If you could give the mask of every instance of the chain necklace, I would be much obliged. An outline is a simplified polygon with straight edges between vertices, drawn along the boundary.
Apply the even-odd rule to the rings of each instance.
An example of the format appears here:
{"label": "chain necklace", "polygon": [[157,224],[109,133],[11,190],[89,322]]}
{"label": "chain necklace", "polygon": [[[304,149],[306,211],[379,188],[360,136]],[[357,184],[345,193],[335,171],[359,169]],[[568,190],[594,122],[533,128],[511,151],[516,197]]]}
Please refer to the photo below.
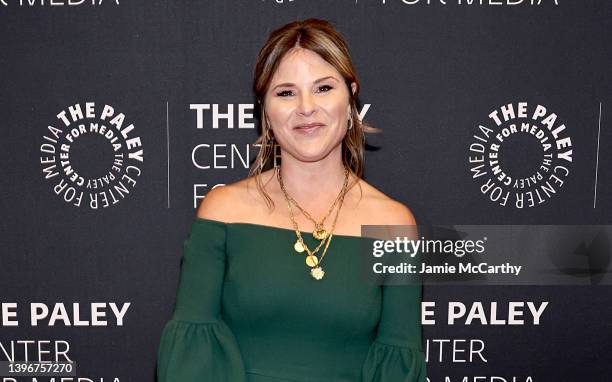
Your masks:
{"label": "chain necklace", "polygon": [[[330,214],[334,206],[339,202],[338,208],[336,212],[331,230],[329,233],[325,232],[325,238],[319,244],[312,252],[305,243],[302,237],[297,223],[295,220],[291,206],[291,202],[295,203],[301,211],[304,211],[294,199],[289,196],[284,186],[280,172],[280,166],[277,169],[277,177],[288,207],[292,223],[294,227],[297,238],[294,247],[297,253],[301,253],[305,251],[308,254],[306,258],[306,263],[311,269],[311,276],[319,281],[324,276],[324,272],[320,265],[326,253],[332,238],[340,210],[342,206],[348,182],[348,169],[345,168],[345,178],[344,183],[339,195],[327,214],[328,216]],[[315,256],[316,254],[324,243],[326,244],[320,259]]]}
{"label": "chain necklace", "polygon": [[[325,221],[329,216],[340,199],[342,192],[337,197],[334,202],[329,209],[327,213],[320,222],[317,221],[305,210],[291,197],[287,196],[290,201],[301,211],[304,216],[314,223],[315,229],[312,234],[315,239],[322,240],[326,239],[329,234],[329,232],[325,229],[324,224]],[[345,179],[347,176],[348,170],[345,170]]]}

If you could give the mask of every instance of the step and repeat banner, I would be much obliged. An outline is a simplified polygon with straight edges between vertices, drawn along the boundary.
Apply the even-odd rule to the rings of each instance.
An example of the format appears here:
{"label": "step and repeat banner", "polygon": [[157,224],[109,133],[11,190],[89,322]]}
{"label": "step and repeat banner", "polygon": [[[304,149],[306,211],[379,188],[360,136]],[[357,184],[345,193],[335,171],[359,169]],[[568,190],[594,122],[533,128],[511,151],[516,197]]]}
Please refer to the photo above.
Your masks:
{"label": "step and repeat banner", "polygon": [[[367,136],[365,180],[411,208],[419,225],[572,226],[605,226],[612,223],[611,87],[612,47],[612,2],[605,0],[254,0],[182,1],[156,0],[0,0],[0,51],[2,199],[0,278],[0,381],[154,382],[157,350],[162,327],[172,314],[183,246],[200,201],[211,188],[243,179],[259,148],[253,145],[258,133],[251,85],[256,55],[271,31],[291,21],[313,17],[329,20],[346,37],[361,85],[360,118],[384,132]],[[537,276],[513,285],[426,283],[423,294],[423,343],[430,381],[493,382],[609,381],[612,373],[612,289],[608,283],[610,251],[591,256],[597,240],[556,235],[556,244],[571,254],[558,268],[579,282],[538,282]],[[61,378],[42,371],[21,377],[9,370],[11,361],[73,361],[77,372]]]}

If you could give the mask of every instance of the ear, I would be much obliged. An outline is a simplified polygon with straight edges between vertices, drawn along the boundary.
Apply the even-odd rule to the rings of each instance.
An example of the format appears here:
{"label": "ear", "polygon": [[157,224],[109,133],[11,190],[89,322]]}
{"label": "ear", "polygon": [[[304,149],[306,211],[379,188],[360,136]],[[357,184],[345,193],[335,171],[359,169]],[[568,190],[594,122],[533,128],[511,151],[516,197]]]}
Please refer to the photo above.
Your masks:
{"label": "ear", "polygon": [[351,85],[350,85],[353,96],[356,94],[357,88],[357,84],[354,82],[352,82]]}

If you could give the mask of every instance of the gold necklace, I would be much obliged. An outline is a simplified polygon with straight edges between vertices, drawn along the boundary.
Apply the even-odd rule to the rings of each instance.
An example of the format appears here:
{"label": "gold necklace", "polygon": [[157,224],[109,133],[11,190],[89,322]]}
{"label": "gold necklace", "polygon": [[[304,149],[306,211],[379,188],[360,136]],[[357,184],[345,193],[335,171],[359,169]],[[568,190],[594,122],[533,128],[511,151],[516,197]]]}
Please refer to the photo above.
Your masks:
{"label": "gold necklace", "polygon": [[[279,183],[281,183],[281,187],[285,195],[285,198],[292,202],[306,217],[314,223],[315,228],[312,234],[315,239],[319,240],[323,240],[328,237],[329,233],[325,228],[323,224],[327,218],[331,213],[338,202],[342,194],[342,190],[338,195],[326,214],[320,222],[318,222],[291,197],[287,193],[282,183],[282,177],[279,177]],[[349,169],[345,168],[345,181],[343,189],[346,187],[348,179],[348,170]],[[280,168],[277,173],[280,174]]]}
{"label": "gold necklace", "polygon": [[[296,221],[295,220],[291,206],[291,200],[293,200],[288,194],[284,186],[280,172],[280,166],[277,170],[277,177],[287,204],[289,211],[291,220],[295,230],[297,238],[294,248],[298,253],[307,252],[306,263],[311,269],[311,276],[319,281],[324,276],[324,272],[320,265],[320,264],[325,256],[330,243],[343,202],[348,182],[348,169],[345,168],[345,181],[338,197],[332,206],[335,206],[339,200],[338,210],[337,210],[330,233],[326,236],[326,240],[321,241],[314,251],[311,251],[304,242],[300,231]],[[323,253],[319,260],[315,255],[320,249],[323,243],[326,243]]]}
{"label": "gold necklace", "polygon": [[[340,199],[341,193],[337,197],[334,202],[329,209],[327,213],[320,222],[317,221],[292,198],[290,196],[289,199],[302,213],[302,214],[315,224],[315,229],[312,234],[314,238],[319,240],[323,240],[327,238],[330,233],[325,229],[324,224],[325,221],[329,216]],[[349,172],[346,169],[345,172]],[[348,176],[345,174],[345,178]]]}

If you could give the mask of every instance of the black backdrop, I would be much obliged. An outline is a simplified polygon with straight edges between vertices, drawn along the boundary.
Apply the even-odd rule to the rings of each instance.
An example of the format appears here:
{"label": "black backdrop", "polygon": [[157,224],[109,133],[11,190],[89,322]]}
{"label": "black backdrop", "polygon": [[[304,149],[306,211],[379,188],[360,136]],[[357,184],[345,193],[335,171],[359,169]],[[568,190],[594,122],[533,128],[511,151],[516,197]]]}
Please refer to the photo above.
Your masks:
{"label": "black backdrop", "polygon": [[[240,158],[254,155],[257,149],[247,147],[256,137],[252,116],[251,74],[257,52],[270,30],[292,20],[314,17],[330,19],[347,38],[362,86],[361,102],[367,109],[364,119],[385,132],[368,138],[366,179],[387,194],[411,207],[420,224],[609,224],[611,211],[610,98],[611,43],[609,36],[612,3],[606,0],[525,1],[412,1],[389,0],[281,1],[112,1],[54,2],[0,0],[1,127],[2,195],[1,303],[15,303],[19,327],[1,326],[0,343],[22,340],[66,340],[80,376],[94,380],[153,381],[155,352],[163,325],[172,311],[182,248],[198,202],[210,187],[242,179],[248,172]],[[442,363],[432,347],[427,371],[431,381],[484,381],[504,381],[527,381],[609,381],[612,328],[609,285],[586,286],[425,287],[424,301],[434,301],[442,318],[448,301],[499,303],[501,316],[509,301],[550,302],[539,325],[503,326],[448,324],[443,320],[424,328],[424,339],[482,339],[488,362],[453,362],[446,351]],[[534,207],[516,208],[511,197],[504,207],[479,188],[489,176],[473,178],[470,147],[480,124],[495,128],[489,114],[505,105],[522,102],[533,112],[539,104],[558,117],[555,126],[565,124],[564,137],[571,137],[572,161],[562,187]],[[99,122],[105,104],[113,108],[113,117],[124,113],[123,128],[134,125],[126,135],[133,145],[118,174],[129,175],[97,190],[79,185],[56,193],[57,185],[72,183],[58,162],[61,141],[53,143],[49,126],[70,131],[56,115],[78,104],[83,112],[90,101],[96,115],[84,122]],[[73,303],[79,302],[83,319],[93,302],[131,303],[121,326],[117,324],[107,306],[108,326],[32,325],[29,315],[30,303],[64,303],[71,314]],[[79,174],[92,179],[109,172],[113,163],[113,148],[102,135],[86,134],[75,139],[70,162]],[[508,172],[527,176],[535,167],[538,143],[528,134],[519,134],[504,147],[502,162]],[[226,117],[213,128],[215,104],[221,114],[231,109],[232,129]],[[44,170],[57,158],[57,175],[47,178]],[[97,195],[98,209],[90,206],[91,195]],[[197,120],[197,107],[203,110],[200,129]],[[83,195],[77,207],[73,195]],[[105,194],[110,206],[103,207]]]}

